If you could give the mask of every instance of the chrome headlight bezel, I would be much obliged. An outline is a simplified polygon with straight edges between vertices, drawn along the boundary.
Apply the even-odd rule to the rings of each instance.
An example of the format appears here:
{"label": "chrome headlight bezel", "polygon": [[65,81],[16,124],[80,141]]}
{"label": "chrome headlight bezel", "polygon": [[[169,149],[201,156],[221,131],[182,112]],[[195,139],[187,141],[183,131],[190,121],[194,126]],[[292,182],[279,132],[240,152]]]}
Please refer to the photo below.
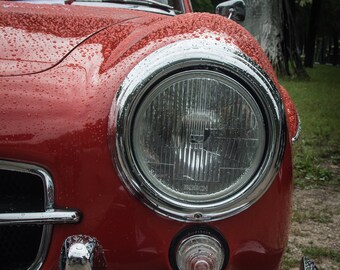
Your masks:
{"label": "chrome headlight bezel", "polygon": [[[236,214],[246,209],[260,198],[269,187],[276,175],[281,163],[285,144],[285,119],[284,110],[281,98],[275,86],[268,77],[257,64],[233,46],[207,39],[182,40],[166,46],[149,55],[132,70],[122,84],[112,105],[109,122],[110,134],[114,133],[112,147],[114,161],[121,179],[130,192],[138,196],[148,207],[165,216],[178,220],[190,222],[206,222],[225,218]],[[261,164],[248,182],[235,192],[226,196],[213,200],[198,202],[179,200],[168,194],[158,189],[148,181],[138,167],[133,152],[131,130],[136,110],[146,94],[158,83],[173,75],[184,71],[189,72],[193,70],[210,70],[228,77],[245,87],[258,103],[265,121],[266,139],[264,153]]]}

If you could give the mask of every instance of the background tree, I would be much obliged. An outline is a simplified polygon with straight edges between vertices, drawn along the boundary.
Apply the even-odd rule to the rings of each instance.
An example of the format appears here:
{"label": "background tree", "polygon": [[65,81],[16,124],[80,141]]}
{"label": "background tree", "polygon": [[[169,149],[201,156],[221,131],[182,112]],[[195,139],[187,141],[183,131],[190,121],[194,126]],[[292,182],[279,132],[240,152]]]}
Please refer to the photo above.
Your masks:
{"label": "background tree", "polygon": [[[249,0],[245,0],[247,12],[245,23],[241,23],[258,41],[264,50],[276,71],[280,76],[289,76],[301,78],[308,78],[302,60],[305,56],[305,66],[312,67],[315,60],[321,63],[333,63],[333,65],[339,65],[340,6],[340,0],[263,0],[259,1]],[[192,4],[195,11],[206,12],[214,12],[214,5],[219,2],[223,2],[223,0],[192,0]]]}
{"label": "background tree", "polygon": [[305,57],[305,63],[304,63],[306,67],[313,67],[314,61],[315,46],[317,31],[320,14],[321,8],[321,4],[322,4],[321,0],[313,0],[312,3],[311,12],[309,22],[308,35],[306,41],[305,52],[306,56]]}
{"label": "background tree", "polygon": [[[323,0],[320,9],[320,13],[317,21],[318,25],[316,30],[316,40],[314,41],[315,53],[311,56],[312,60],[316,61],[323,64],[327,63],[331,63],[334,65],[339,65],[339,47],[340,19],[340,0]],[[306,52],[306,61],[307,59],[307,50]]]}
{"label": "background tree", "polygon": [[264,0],[260,1],[244,0],[247,7],[247,15],[243,26],[254,35],[267,55],[277,73],[282,76],[292,76],[302,78],[307,78],[308,76],[303,66],[298,47],[298,41],[296,31],[295,14],[295,0]]}
{"label": "background tree", "polygon": [[275,70],[279,72],[280,74],[285,73],[286,68],[285,65],[285,61],[283,55],[283,49],[281,45],[283,38],[283,30],[282,25],[283,17],[281,12],[282,8],[281,1],[275,0],[265,0],[259,1],[245,0],[246,6],[246,19],[242,24],[257,40],[267,55]]}
{"label": "background tree", "polygon": [[313,67],[315,60],[321,64],[330,63],[334,65],[339,65],[339,52],[340,14],[340,0],[296,0],[296,7],[298,11],[296,16],[297,24],[299,49],[305,56],[305,61],[304,63],[306,67]]}
{"label": "background tree", "polygon": [[304,54],[306,41],[307,37],[308,28],[310,11],[311,1],[313,0],[300,0],[295,2],[295,14],[296,28],[298,51],[299,49],[300,54]]}
{"label": "background tree", "polygon": [[204,12],[215,13],[215,7],[213,5],[211,0],[191,0],[192,6],[194,11],[197,12]]}

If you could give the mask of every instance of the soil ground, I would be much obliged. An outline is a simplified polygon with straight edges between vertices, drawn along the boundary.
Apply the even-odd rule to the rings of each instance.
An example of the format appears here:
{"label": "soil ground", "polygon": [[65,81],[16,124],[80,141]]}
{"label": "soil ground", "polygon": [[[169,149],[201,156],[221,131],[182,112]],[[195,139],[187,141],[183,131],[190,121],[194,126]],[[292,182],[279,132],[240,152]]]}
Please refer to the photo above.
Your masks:
{"label": "soil ground", "polygon": [[288,246],[285,258],[285,265],[283,269],[299,269],[297,260],[307,253],[316,263],[319,269],[331,270],[334,269],[340,269],[340,209],[339,205],[340,199],[340,192],[334,188],[326,187],[319,187],[311,189],[303,189],[295,188],[293,195],[293,213]]}

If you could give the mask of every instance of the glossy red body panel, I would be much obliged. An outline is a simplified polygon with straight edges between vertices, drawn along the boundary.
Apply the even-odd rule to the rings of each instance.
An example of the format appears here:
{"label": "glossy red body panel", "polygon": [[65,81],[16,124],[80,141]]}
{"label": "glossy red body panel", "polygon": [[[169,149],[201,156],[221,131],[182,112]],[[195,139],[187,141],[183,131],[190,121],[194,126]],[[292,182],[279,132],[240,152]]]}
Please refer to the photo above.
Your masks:
{"label": "glossy red body panel", "polygon": [[55,65],[65,57],[71,50],[96,32],[113,25],[139,17],[143,17],[141,12],[126,11],[122,12],[118,9],[110,9],[97,7],[94,12],[89,8],[81,6],[57,5],[45,5],[19,4],[12,2],[8,2],[0,6],[1,11],[0,30],[0,45],[2,49],[0,52],[0,58],[2,62],[0,69],[0,75],[5,76],[25,74],[40,72],[49,68]]}
{"label": "glossy red body panel", "polygon": [[[49,27],[42,29],[32,21],[28,29],[24,22],[8,20],[0,29],[12,27],[14,32],[23,34],[29,42],[43,42],[51,35],[64,45],[59,49],[50,44],[48,49],[56,49],[55,55],[48,62],[51,68],[40,62],[40,55],[31,56],[30,61],[36,63],[37,68],[32,70],[33,74],[0,77],[0,159],[28,162],[44,167],[52,175],[55,186],[56,207],[80,209],[83,218],[79,224],[55,226],[49,252],[42,269],[58,269],[58,259],[63,241],[71,234],[85,234],[96,237],[102,244],[110,269],[170,269],[168,254],[171,241],[183,228],[192,225],[160,217],[125,190],[117,174],[109,148],[108,129],[108,119],[111,106],[120,85],[132,67],[150,53],[165,45],[179,40],[198,37],[213,38],[217,33],[219,42],[233,43],[254,60],[267,72],[280,90],[285,103],[291,132],[293,135],[296,118],[295,108],[286,91],[280,86],[267,58],[249,33],[233,22],[216,15],[202,14],[189,14],[171,17],[117,9],[113,14],[105,8],[89,12],[85,9],[68,8],[45,10],[54,18],[63,18],[65,33],[55,33]],[[273,183],[264,196],[250,208],[235,216],[207,224],[224,235],[230,249],[230,257],[227,269],[240,270],[277,269],[287,241],[290,216],[292,176],[290,140],[288,137],[282,165]],[[67,28],[77,15],[87,21],[94,14],[104,19],[94,23],[93,28]],[[15,44],[12,48],[21,47],[23,51],[17,51],[13,59],[24,59],[27,55],[23,44]],[[70,42],[73,38],[85,41],[71,51]],[[2,4],[1,15],[11,13]],[[109,25],[109,27],[86,39],[89,35]],[[1,56],[0,69],[5,73],[4,62]],[[35,11],[30,10],[23,15],[30,17]],[[17,17],[15,5],[11,16]],[[71,21],[65,20],[66,13]],[[27,8],[18,4],[19,8]]]}

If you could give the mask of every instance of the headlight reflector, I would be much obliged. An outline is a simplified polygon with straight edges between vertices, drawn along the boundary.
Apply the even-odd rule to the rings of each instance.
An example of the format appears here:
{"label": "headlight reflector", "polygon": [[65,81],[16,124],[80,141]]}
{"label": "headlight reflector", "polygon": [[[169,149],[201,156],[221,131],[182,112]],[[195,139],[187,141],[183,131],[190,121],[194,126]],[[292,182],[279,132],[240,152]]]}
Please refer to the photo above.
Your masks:
{"label": "headlight reflector", "polygon": [[260,108],[248,90],[231,78],[218,72],[207,70],[196,70],[180,72],[154,86],[144,97],[136,111],[132,127],[132,150],[136,164],[148,185],[159,192],[167,195],[176,200],[195,203],[212,201],[222,197],[230,196],[245,185],[251,178],[257,170],[262,159],[265,145],[265,137],[264,122]]}

